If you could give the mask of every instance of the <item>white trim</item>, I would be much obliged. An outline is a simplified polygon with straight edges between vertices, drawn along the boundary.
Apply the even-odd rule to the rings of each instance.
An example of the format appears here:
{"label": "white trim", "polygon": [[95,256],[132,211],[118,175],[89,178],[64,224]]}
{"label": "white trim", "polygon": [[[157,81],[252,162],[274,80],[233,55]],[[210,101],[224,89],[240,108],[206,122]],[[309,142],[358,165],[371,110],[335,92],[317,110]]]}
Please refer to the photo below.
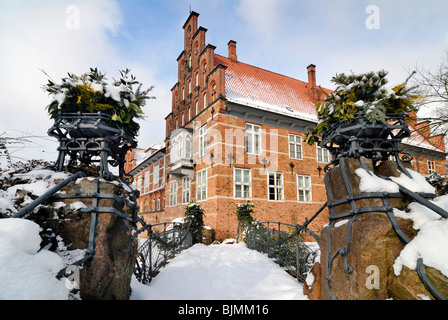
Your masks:
{"label": "white trim", "polygon": [[[288,154],[290,159],[303,160],[303,146],[302,141],[303,143],[302,137],[301,135],[289,133],[287,138],[288,140]],[[294,146],[294,157],[291,157],[291,144],[295,145]],[[300,157],[297,157],[297,145],[301,146],[300,147]],[[290,141],[290,137],[293,137],[293,142]],[[297,137],[298,137],[300,141],[298,143],[297,141]]]}
{"label": "white trim", "polygon": [[[284,197],[284,185],[285,187],[283,173],[281,172],[268,171],[267,178],[267,200],[273,202],[284,202],[285,198]],[[272,185],[274,189],[274,194],[277,199],[270,199],[270,190],[269,190],[271,186],[269,183],[270,175],[274,173],[274,185]],[[277,175],[280,175],[281,179],[281,198],[279,201],[278,196],[279,194],[277,190],[280,187],[275,184],[277,180]]]}
{"label": "white trim", "polygon": [[[312,203],[312,185],[311,176],[309,175],[298,174],[296,175],[297,187],[297,202],[302,203]],[[299,189],[299,178],[308,178],[309,180],[309,186],[308,188],[304,186],[304,187]],[[305,192],[303,196],[304,196],[304,199],[306,195],[306,191],[309,191],[309,200],[302,200],[301,202],[299,195],[299,191]],[[304,179],[303,182],[305,182]]]}
{"label": "white trim", "polygon": [[[251,169],[234,167],[233,174],[233,199],[238,200],[250,200],[252,197],[252,184]],[[241,189],[241,197],[237,197],[236,194],[236,188],[237,184],[235,180],[236,174],[236,170],[241,170],[241,179],[242,181],[238,183],[242,188]],[[248,186],[249,188],[249,197],[244,197],[244,186]],[[248,182],[244,182],[244,171],[248,171],[249,173],[249,180]]]}

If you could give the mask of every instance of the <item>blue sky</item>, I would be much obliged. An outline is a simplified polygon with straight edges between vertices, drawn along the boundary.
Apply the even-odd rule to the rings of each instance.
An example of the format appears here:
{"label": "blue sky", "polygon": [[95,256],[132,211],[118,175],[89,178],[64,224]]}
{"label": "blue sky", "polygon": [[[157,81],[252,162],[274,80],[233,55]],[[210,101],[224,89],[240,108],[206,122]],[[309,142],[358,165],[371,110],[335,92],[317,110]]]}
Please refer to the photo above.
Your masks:
{"label": "blue sky", "polygon": [[[407,0],[203,0],[0,0],[0,64],[1,76],[0,133],[7,129],[11,135],[14,130],[44,137],[52,123],[45,110],[50,98],[40,89],[47,77],[38,69],[43,69],[57,81],[68,72],[77,73],[87,72],[90,67],[97,67],[111,77],[117,77],[119,69],[128,67],[146,87],[155,86],[153,93],[157,99],[149,101],[145,109],[147,117],[141,124],[139,146],[145,148],[154,143],[162,142],[165,136],[164,118],[170,111],[170,90],[177,80],[177,58],[183,49],[183,25],[189,14],[190,9],[199,13],[199,25],[207,28],[207,42],[217,47],[216,53],[227,56],[227,43],[230,39],[237,41],[237,54],[240,61],[303,80],[307,80],[306,67],[311,63],[317,65],[317,83],[333,89],[330,79],[337,73],[362,72],[383,69],[388,70],[391,86],[407,78],[407,70],[419,66],[434,69],[440,64],[448,47],[448,0],[413,1]],[[25,153],[24,157],[34,157],[52,160],[56,158],[55,143],[41,138],[39,144]],[[366,25],[373,17],[376,29],[369,29]],[[73,20],[73,12],[67,9],[77,8],[77,19]],[[375,14],[366,10],[370,4],[375,6]]]}

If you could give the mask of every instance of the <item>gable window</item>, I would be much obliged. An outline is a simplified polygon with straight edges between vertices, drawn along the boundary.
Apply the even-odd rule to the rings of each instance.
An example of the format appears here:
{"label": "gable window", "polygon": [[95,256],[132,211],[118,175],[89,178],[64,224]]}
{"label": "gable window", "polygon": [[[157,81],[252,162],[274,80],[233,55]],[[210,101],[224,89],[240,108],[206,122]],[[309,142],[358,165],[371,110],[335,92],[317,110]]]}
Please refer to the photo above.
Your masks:
{"label": "gable window", "polygon": [[329,161],[329,155],[328,150],[321,147],[317,146],[317,161],[323,163],[328,163]]}
{"label": "gable window", "polygon": [[302,137],[299,135],[288,134],[289,140],[289,152],[290,158],[294,159],[298,159],[301,160],[302,158]]}
{"label": "gable window", "polygon": [[206,200],[207,196],[207,172],[205,168],[204,170],[197,172],[196,186],[196,190],[197,196],[196,194],[197,201],[204,200]]}
{"label": "gable window", "polygon": [[269,172],[268,177],[268,200],[278,201],[282,201],[283,199],[283,174],[281,173],[273,172]]}
{"label": "gable window", "polygon": [[190,201],[190,184],[191,186],[190,180],[188,177],[184,177],[182,180],[182,202],[183,204],[191,202]]}
{"label": "gable window", "polygon": [[301,202],[311,202],[311,180],[310,176],[302,175],[297,175],[298,196],[298,201]]}
{"label": "gable window", "polygon": [[204,87],[206,83],[207,69],[207,65],[204,61],[203,68],[203,79]]}
{"label": "gable window", "polygon": [[240,199],[250,199],[251,193],[251,173],[249,169],[245,169],[235,168],[234,171],[234,197]]}
{"label": "gable window", "polygon": [[177,203],[177,181],[172,181],[170,184],[170,206],[175,206]]}
{"label": "gable window", "polygon": [[202,157],[206,155],[207,149],[207,135],[206,130],[207,132],[207,126],[205,125],[199,129],[199,157]]}
{"label": "gable window", "polygon": [[216,83],[213,83],[211,89],[211,99],[212,97],[211,101],[214,101],[216,98]]}
{"label": "gable window", "polygon": [[435,162],[433,161],[428,160],[428,171],[430,175],[432,174],[436,174]]}
{"label": "gable window", "polygon": [[245,143],[246,153],[250,154],[259,155],[261,151],[261,127],[257,125],[246,123],[245,130]]}

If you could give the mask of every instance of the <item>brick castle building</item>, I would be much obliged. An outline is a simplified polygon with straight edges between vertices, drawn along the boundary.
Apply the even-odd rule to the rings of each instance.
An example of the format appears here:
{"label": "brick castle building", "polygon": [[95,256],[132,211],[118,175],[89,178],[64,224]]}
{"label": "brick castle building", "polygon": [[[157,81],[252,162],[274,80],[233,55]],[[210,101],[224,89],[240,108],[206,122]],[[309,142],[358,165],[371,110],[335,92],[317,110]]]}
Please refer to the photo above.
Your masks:
{"label": "brick castle building", "polygon": [[[183,26],[184,34],[184,47],[178,58],[178,81],[172,88],[172,110],[166,117],[166,139],[162,145],[154,145],[146,150],[136,149],[127,155],[127,169],[134,177],[134,182],[140,193],[139,201],[140,213],[148,223],[169,222],[184,215],[186,204],[195,200],[205,211],[205,224],[214,229],[218,240],[236,236],[237,226],[236,205],[248,200],[255,205],[254,216],[262,221],[279,221],[287,223],[303,223],[305,219],[311,217],[326,201],[323,167],[330,161],[328,152],[316,145],[311,146],[304,142],[305,134],[318,123],[315,104],[323,95],[316,83],[316,67],[311,64],[307,67],[308,75],[307,82],[298,80],[238,61],[236,41],[228,41],[228,56],[216,55],[214,46],[206,43],[206,29],[198,26],[198,13],[192,11]],[[446,155],[443,136],[431,137],[426,123],[419,123],[415,120],[411,125],[414,134],[402,143],[403,151],[414,155],[413,165],[415,169],[425,175],[435,172],[445,174]],[[317,224],[327,223],[327,218],[321,215]]]}

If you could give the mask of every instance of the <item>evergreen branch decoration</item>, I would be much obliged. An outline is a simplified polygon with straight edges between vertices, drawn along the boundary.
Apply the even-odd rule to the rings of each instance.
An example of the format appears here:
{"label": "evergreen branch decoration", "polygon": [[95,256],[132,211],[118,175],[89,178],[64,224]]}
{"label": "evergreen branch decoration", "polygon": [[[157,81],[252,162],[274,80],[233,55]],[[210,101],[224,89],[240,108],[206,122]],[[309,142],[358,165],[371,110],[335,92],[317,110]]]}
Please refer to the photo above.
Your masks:
{"label": "evergreen branch decoration", "polygon": [[417,110],[416,102],[423,99],[415,93],[415,87],[409,87],[407,84],[410,77],[404,82],[392,88],[387,87],[388,81],[386,77],[388,73],[383,70],[379,70],[381,71],[355,75],[338,74],[330,80],[337,85],[335,91],[329,94],[325,93],[326,97],[315,105],[318,116],[319,123],[314,129],[306,134],[306,141],[311,145],[319,141],[319,137],[331,126],[337,123],[348,123],[354,120],[357,114],[362,113],[367,120],[373,124],[379,122],[383,123],[387,122],[386,113],[406,113]]}
{"label": "evergreen branch decoration", "polygon": [[68,77],[62,78],[62,83],[58,84],[45,73],[49,79],[47,84],[42,86],[43,90],[53,97],[53,101],[46,107],[51,118],[54,119],[59,112],[68,113],[92,113],[101,112],[109,114],[109,123],[124,129],[129,134],[133,137],[137,137],[140,126],[135,120],[143,118],[143,112],[142,107],[146,105],[146,100],[156,98],[147,96],[154,86],[142,91],[142,84],[135,79],[137,78],[130,73],[130,69],[120,70],[120,79],[114,80],[110,83],[107,82],[106,74],[100,71],[96,68],[90,68],[90,72],[83,74],[79,76],[68,72]]}

